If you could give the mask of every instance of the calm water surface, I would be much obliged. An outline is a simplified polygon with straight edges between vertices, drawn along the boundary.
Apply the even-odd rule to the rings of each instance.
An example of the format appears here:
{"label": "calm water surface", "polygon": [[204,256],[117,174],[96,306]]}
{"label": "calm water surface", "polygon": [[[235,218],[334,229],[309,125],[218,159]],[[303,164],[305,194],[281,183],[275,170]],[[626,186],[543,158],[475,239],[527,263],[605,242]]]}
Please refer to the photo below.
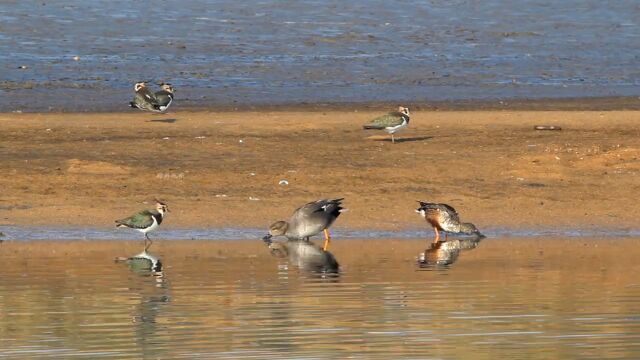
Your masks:
{"label": "calm water surface", "polygon": [[124,110],[132,94],[132,84],[139,80],[170,81],[178,88],[176,106],[245,105],[333,102],[405,102],[439,100],[639,95],[640,74],[637,65],[640,54],[640,5],[634,0],[602,1],[598,0],[436,1],[296,1],[166,0],[152,3],[117,0],[14,1],[0,1],[0,103],[3,111],[60,109],[75,110]]}
{"label": "calm water surface", "polygon": [[475,250],[463,250],[450,266],[418,267],[415,260],[426,246],[425,240],[336,240],[332,249],[343,269],[337,277],[304,272],[271,255],[260,241],[158,241],[152,249],[166,264],[162,275],[133,271],[125,264],[113,262],[115,256],[132,255],[141,250],[139,241],[6,242],[0,246],[0,358],[97,358],[326,359],[379,359],[524,358],[528,359],[571,358],[591,359],[640,357],[640,283],[635,252],[640,239],[546,239],[484,239]]}

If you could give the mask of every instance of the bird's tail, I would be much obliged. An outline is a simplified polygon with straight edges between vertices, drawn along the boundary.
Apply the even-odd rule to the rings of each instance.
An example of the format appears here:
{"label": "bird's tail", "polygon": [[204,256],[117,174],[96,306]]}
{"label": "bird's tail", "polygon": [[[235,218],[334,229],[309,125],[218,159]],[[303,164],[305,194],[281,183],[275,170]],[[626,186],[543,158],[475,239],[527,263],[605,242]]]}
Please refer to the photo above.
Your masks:
{"label": "bird's tail", "polygon": [[131,101],[130,103],[129,101],[129,106],[133,108],[138,108],[138,107],[135,102]]}
{"label": "bird's tail", "polygon": [[380,130],[385,129],[385,127],[380,125],[374,124],[365,124],[364,126],[363,124],[363,129],[368,130],[372,129],[376,130]]}

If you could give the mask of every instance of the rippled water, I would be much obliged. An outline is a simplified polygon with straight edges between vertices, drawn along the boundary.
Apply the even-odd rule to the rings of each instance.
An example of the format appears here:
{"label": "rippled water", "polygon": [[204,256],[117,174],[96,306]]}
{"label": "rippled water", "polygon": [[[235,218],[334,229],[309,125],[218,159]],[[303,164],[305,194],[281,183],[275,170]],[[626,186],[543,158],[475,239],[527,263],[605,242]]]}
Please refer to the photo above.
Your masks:
{"label": "rippled water", "polygon": [[609,2],[596,0],[440,1],[409,0],[400,2],[366,1],[247,1],[167,0],[156,3],[123,1],[71,0],[63,1],[0,1],[0,98],[6,110],[39,110],[43,109],[98,110],[124,109],[131,96],[132,83],[138,80],[171,81],[178,89],[176,105],[229,105],[336,102],[401,102],[439,100],[637,95],[640,78],[636,65],[640,56],[639,37],[640,4],[631,0]]}
{"label": "rippled water", "polygon": [[634,253],[640,239],[520,239],[484,239],[475,250],[463,250],[451,266],[418,267],[415,260],[427,245],[423,240],[334,240],[332,250],[342,267],[338,277],[304,272],[271,255],[260,241],[158,241],[152,249],[166,264],[162,275],[131,271],[126,264],[112,262],[115,257],[139,253],[140,242],[44,242],[6,242],[0,246],[0,358],[115,358],[308,359],[525,358],[529,359],[570,358],[592,359],[640,357],[640,287]]}

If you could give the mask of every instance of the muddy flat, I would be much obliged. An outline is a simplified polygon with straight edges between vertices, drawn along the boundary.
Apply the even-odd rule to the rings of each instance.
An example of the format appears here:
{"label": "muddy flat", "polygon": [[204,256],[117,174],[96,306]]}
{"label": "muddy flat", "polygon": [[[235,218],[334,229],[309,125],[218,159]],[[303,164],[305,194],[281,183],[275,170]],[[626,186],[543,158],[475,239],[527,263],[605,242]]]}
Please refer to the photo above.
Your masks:
{"label": "muddy flat", "polygon": [[[335,224],[349,228],[399,229],[427,227],[414,212],[418,200],[448,203],[456,208],[464,220],[473,222],[480,227],[522,227],[623,228],[635,226],[640,210],[636,197],[640,167],[640,112],[630,111],[413,111],[409,129],[397,134],[398,142],[391,143],[386,133],[362,130],[361,125],[381,113],[377,111],[333,111],[230,112],[182,111],[159,115],[138,112],[116,113],[92,113],[0,114],[0,219],[4,225],[73,225],[112,226],[113,220],[150,206],[154,196],[166,201],[172,210],[163,227],[262,227],[274,220],[287,218],[293,209],[306,202],[327,197],[344,197],[349,210]],[[560,131],[535,131],[535,125],[561,126]]]}

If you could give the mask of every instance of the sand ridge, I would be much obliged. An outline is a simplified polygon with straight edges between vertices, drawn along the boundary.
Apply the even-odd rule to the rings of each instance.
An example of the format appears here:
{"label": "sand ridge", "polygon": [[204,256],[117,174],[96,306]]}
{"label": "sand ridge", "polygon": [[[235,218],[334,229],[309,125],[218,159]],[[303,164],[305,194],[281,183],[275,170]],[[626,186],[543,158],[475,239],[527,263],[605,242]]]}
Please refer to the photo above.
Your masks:
{"label": "sand ridge", "polygon": [[[447,203],[457,208],[463,220],[473,222],[480,227],[634,227],[640,211],[634,195],[638,191],[640,112],[628,111],[412,111],[411,126],[396,136],[400,141],[392,145],[385,133],[361,130],[361,125],[381,112],[377,111],[176,111],[168,114],[124,113],[70,113],[0,114],[1,172],[0,221],[5,224],[113,226],[113,220],[150,206],[154,196],[167,202],[172,210],[163,227],[266,226],[274,220],[288,218],[295,207],[318,198],[343,197],[349,210],[335,224],[342,227],[387,229],[428,228],[413,211],[419,199]],[[562,131],[535,131],[532,126],[543,124],[561,125]]]}

